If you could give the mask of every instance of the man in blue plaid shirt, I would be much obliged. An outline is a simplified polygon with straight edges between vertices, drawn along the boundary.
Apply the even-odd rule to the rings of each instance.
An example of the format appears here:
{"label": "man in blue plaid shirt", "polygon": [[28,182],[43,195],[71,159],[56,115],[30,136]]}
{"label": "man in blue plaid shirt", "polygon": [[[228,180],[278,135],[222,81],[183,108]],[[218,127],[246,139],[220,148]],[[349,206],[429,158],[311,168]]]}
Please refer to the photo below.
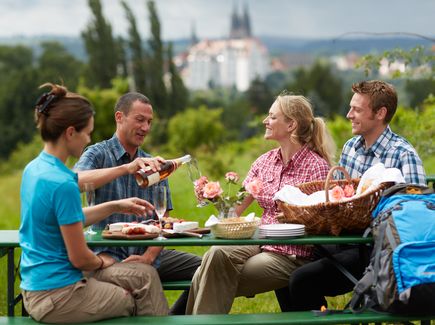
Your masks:
{"label": "man in blue plaid shirt", "polygon": [[[151,127],[153,116],[153,111],[149,98],[139,93],[130,92],[122,96],[115,105],[116,132],[111,139],[100,142],[88,147],[82,155],[74,168],[79,174],[79,180],[81,184],[94,181],[96,188],[95,204],[130,197],[139,197],[153,203],[152,192],[152,186],[144,188],[139,187],[136,182],[134,174],[138,169],[149,165],[154,171],[158,170],[160,163],[165,161],[161,157],[152,158],[140,148]],[[165,250],[156,245],[155,247],[97,247],[93,248],[96,254],[104,254],[111,257],[117,262],[127,262],[134,269],[134,263],[142,263],[151,264],[155,266],[162,281],[191,280],[196,270],[201,263],[201,258],[195,255],[174,250]],[[119,222],[128,222],[137,221],[137,217],[133,215],[119,214],[114,214],[95,225],[94,229],[103,229],[108,224]],[[188,293],[186,289],[171,309],[171,314],[184,314]],[[160,183],[167,184],[167,212],[164,216],[168,216],[168,211],[172,210],[172,203],[167,179]],[[110,271],[109,267],[105,273]]]}
{"label": "man in blue plaid shirt", "polygon": [[360,178],[367,169],[375,164],[380,162],[384,164],[386,168],[398,168],[402,173],[407,183],[426,185],[425,174],[421,160],[412,145],[404,138],[392,132],[388,124],[395,113],[397,105],[397,96],[394,87],[382,81],[368,81],[355,84],[352,87],[354,94],[350,103],[350,109],[346,117],[352,122],[352,133],[356,136],[347,141],[343,148],[340,160],[339,165],[345,167],[352,178]]}
{"label": "man in blue plaid shirt", "polygon": [[[407,183],[426,185],[425,174],[421,160],[412,145],[404,138],[392,132],[388,124],[394,116],[397,105],[397,95],[393,86],[383,81],[373,80],[352,84],[353,96],[350,103],[350,109],[347,115],[352,124],[352,132],[355,136],[346,142],[343,148],[339,164],[347,170],[352,178],[360,178],[365,171],[375,164],[380,162],[384,164],[386,168],[398,168],[402,173]],[[347,293],[353,289],[354,285],[343,273],[336,268],[329,258],[324,257],[304,265],[293,272],[289,282],[289,287],[276,292],[282,311],[318,310],[323,306],[327,306],[326,296],[335,296]],[[351,273],[357,279],[361,278],[368,262],[368,257],[362,258],[358,249],[353,246],[341,247],[337,250],[331,250],[333,257]]]}

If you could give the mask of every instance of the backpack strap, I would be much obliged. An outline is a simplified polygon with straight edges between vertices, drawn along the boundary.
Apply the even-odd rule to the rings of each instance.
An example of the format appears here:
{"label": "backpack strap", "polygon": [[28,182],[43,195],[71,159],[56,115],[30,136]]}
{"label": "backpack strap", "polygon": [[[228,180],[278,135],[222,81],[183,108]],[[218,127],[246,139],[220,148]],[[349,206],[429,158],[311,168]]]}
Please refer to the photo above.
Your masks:
{"label": "backpack strap", "polygon": [[382,193],[381,197],[388,197],[398,193],[403,194],[429,194],[434,193],[434,189],[426,186],[406,183],[401,183],[394,185],[389,188],[384,190]]}
{"label": "backpack strap", "polygon": [[350,309],[355,313],[360,313],[368,309],[372,309],[377,303],[366,294],[376,285],[377,281],[376,274],[377,276],[380,266],[380,256],[384,237],[385,229],[387,226],[387,222],[380,222],[379,229],[379,235],[377,239],[376,237],[372,254],[372,262],[367,268],[364,275],[356,284],[354,288],[353,294],[351,299],[348,304]]}

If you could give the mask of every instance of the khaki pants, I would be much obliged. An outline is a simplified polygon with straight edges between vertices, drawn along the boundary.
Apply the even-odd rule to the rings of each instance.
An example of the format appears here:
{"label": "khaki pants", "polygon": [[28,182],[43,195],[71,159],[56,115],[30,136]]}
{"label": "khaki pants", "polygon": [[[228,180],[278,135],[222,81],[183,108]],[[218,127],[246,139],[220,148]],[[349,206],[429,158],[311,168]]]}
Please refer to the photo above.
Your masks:
{"label": "khaki pants", "polygon": [[40,291],[23,291],[24,304],[28,312],[35,320],[50,323],[90,322],[114,317],[136,315],[167,315],[169,310],[167,302],[164,296],[160,280],[156,271],[152,266],[139,263],[116,263],[108,268],[95,272],[90,272],[87,277],[74,284],[57,289]]}
{"label": "khaki pants", "polygon": [[307,259],[261,251],[259,246],[213,246],[204,256],[200,267],[196,272],[193,278],[187,305],[186,314],[208,314],[229,313],[236,296],[253,296],[258,293],[266,292],[287,286],[290,275],[296,268],[310,261]]}

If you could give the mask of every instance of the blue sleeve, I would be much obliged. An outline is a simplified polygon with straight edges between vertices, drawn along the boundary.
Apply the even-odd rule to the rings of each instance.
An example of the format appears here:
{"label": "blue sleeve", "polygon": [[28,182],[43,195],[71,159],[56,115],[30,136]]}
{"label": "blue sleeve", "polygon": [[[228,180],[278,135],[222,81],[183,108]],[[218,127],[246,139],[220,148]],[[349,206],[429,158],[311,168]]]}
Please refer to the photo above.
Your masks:
{"label": "blue sleeve", "polygon": [[418,155],[411,151],[406,151],[401,154],[400,158],[401,170],[404,177],[407,183],[423,185],[426,186],[426,177],[422,162]]}
{"label": "blue sleeve", "polygon": [[94,145],[86,148],[86,149],[81,156],[79,160],[75,165],[73,169],[76,171],[85,170],[89,170],[102,168],[104,156],[101,147],[100,149],[98,145]]}
{"label": "blue sleeve", "polygon": [[84,222],[85,218],[82,208],[80,194],[78,184],[73,182],[64,182],[57,188],[55,192],[53,197],[54,211],[58,221],[59,225],[65,225],[72,224],[78,222]]}

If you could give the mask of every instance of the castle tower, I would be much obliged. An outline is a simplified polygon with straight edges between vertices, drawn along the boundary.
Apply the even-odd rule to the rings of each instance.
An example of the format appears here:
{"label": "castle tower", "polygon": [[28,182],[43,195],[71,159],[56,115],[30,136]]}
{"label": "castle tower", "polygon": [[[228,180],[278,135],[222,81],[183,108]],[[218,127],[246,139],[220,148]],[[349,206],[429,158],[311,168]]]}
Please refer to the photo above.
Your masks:
{"label": "castle tower", "polygon": [[245,3],[244,8],[244,14],[243,19],[245,34],[246,36],[244,37],[250,37],[252,36],[251,31],[251,27],[250,18],[248,10],[248,6],[247,3]]}
{"label": "castle tower", "polygon": [[244,5],[243,15],[239,15],[236,5],[234,3],[233,11],[231,17],[230,39],[234,39],[247,38],[251,37],[251,29],[250,18],[247,4]]}
{"label": "castle tower", "polygon": [[199,40],[196,34],[196,27],[194,22],[191,23],[191,28],[190,45],[192,46],[198,43],[199,41]]}

